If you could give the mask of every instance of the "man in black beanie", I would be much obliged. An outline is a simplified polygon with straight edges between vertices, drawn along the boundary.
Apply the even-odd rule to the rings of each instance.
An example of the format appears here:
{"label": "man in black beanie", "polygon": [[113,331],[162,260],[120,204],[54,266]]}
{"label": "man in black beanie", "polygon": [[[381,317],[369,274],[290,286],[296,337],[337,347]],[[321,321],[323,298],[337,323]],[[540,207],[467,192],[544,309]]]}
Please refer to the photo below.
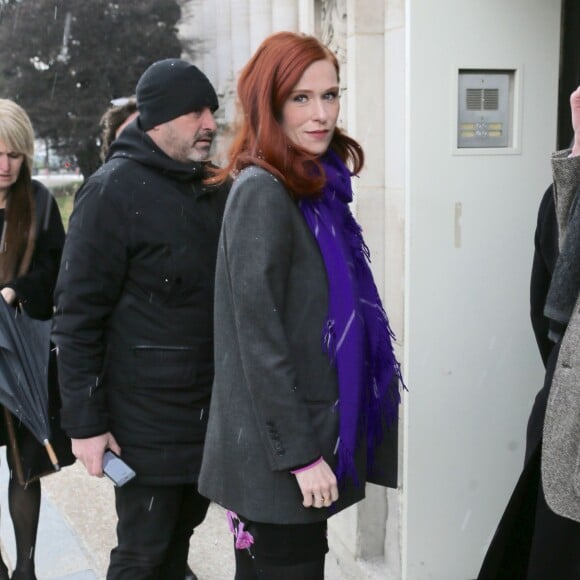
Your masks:
{"label": "man in black beanie", "polygon": [[112,550],[107,578],[184,580],[190,537],[207,513],[208,501],[197,492],[197,480],[202,455],[213,375],[213,287],[217,244],[228,186],[206,186],[210,151],[217,128],[213,115],[218,106],[217,94],[206,76],[193,65],[177,58],[155,62],[142,75],[135,90],[139,114],[111,145],[106,162],[79,190],[70,221],[55,298],[57,313],[54,320],[53,338],[58,347],[59,375],[63,405],[61,423],[73,441],[73,451],[92,476],[103,476],[103,455],[108,448],[119,455],[137,474],[129,483],[115,487],[117,516],[117,546]]}

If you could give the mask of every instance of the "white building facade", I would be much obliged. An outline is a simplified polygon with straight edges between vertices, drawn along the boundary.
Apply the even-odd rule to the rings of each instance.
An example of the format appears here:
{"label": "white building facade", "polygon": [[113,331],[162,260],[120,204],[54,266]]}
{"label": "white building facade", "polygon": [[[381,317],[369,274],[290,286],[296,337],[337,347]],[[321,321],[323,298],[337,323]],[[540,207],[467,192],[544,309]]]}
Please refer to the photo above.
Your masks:
{"label": "white building facade", "polygon": [[397,337],[397,349],[409,390],[404,396],[400,428],[400,484],[397,491],[368,486],[366,501],[330,519],[329,579],[464,580],[475,578],[486,549],[522,467],[526,420],[544,375],[529,321],[529,280],[536,213],[541,195],[550,180],[549,154],[556,146],[562,5],[558,0],[192,0],[184,3],[181,36],[195,41],[193,60],[215,84],[222,102],[220,122],[225,134],[234,116],[235,76],[263,39],[273,31],[292,30],[314,34],[332,46],[342,62],[342,126],[363,145],[368,162],[356,186],[356,212],[373,257],[372,268]]}

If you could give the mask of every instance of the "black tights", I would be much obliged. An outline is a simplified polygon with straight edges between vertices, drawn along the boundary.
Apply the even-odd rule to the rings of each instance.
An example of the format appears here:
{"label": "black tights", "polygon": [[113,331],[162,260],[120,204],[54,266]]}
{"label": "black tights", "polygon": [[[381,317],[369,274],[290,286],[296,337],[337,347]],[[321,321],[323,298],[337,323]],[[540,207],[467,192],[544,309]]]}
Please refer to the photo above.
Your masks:
{"label": "black tights", "polygon": [[235,549],[236,569],[235,580],[324,580],[324,567],[325,559],[324,554],[320,559],[309,562],[294,564],[278,564],[262,561],[258,558],[252,558],[246,550]]}
{"label": "black tights", "polygon": [[[16,543],[16,565],[12,576],[12,580],[36,580],[34,558],[41,500],[41,490],[40,481],[37,480],[24,486],[19,485],[14,472],[12,456],[8,448],[7,453],[7,462],[10,469],[10,476],[8,488],[8,500],[10,515],[13,523]],[[0,580],[5,580],[9,578],[6,567],[0,556]]]}

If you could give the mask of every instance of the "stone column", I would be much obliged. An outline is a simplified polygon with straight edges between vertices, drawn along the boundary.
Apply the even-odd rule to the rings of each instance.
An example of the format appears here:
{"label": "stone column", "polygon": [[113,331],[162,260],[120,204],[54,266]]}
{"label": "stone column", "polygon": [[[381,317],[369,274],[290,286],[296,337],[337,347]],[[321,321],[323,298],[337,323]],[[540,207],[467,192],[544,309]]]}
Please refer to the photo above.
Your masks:
{"label": "stone column", "polygon": [[[386,0],[385,27],[385,238],[384,242],[385,286],[384,291],[385,303],[389,313],[391,325],[397,336],[395,351],[399,361],[404,362],[403,346],[405,342],[405,255],[405,239],[407,223],[406,204],[408,193],[406,186],[406,137],[407,133],[406,118],[407,103],[406,96],[406,43],[405,0]],[[403,480],[403,451],[407,445],[404,428],[405,418],[403,406],[400,410],[399,447],[399,490],[387,490],[387,507],[388,511],[385,530],[384,556],[385,560],[385,577],[402,577],[402,530],[403,522],[401,500],[405,491]],[[408,369],[403,368],[404,375]]]}
{"label": "stone column", "polygon": [[257,48],[266,37],[272,33],[272,0],[249,0],[249,10],[251,15],[250,22],[250,53],[253,54]]}
{"label": "stone column", "polygon": [[320,5],[320,30],[318,34],[320,40],[330,48],[336,55],[339,61],[341,70],[340,85],[341,95],[341,108],[339,122],[340,127],[346,128],[348,115],[348,96],[346,95],[347,81],[347,11],[346,0],[321,0]]}
{"label": "stone column", "polygon": [[326,45],[330,47],[337,56],[342,66],[346,63],[347,24],[347,0],[321,0],[321,25],[320,38]]}
{"label": "stone column", "polygon": [[200,19],[204,28],[200,31],[199,48],[203,57],[203,70],[208,77],[217,88],[218,84],[218,61],[216,49],[217,23],[215,8],[213,0],[200,0]]}
{"label": "stone column", "polygon": [[272,4],[272,28],[274,32],[286,30],[291,31],[298,31],[298,3],[294,0],[275,0]]}
{"label": "stone column", "polygon": [[380,293],[384,297],[384,211],[385,163],[385,90],[384,67],[385,58],[384,31],[385,0],[347,0],[347,27],[346,92],[343,98],[348,108],[347,130],[363,147],[365,154],[365,168],[360,177],[355,183],[358,190],[356,208],[365,232],[365,238],[373,256],[372,268]]}
{"label": "stone column", "polygon": [[230,0],[231,6],[231,19],[232,27],[230,31],[231,35],[232,65],[232,74],[234,80],[240,70],[246,63],[250,56],[250,36],[251,32],[249,14],[249,0]]}
{"label": "stone column", "polygon": [[225,95],[231,82],[232,72],[231,13],[231,4],[230,0],[206,0],[206,3],[213,5],[216,19],[215,50],[217,61],[217,90],[221,95]]}
{"label": "stone column", "polygon": [[315,0],[297,0],[298,8],[298,31],[308,34],[316,34]]}
{"label": "stone column", "polygon": [[[394,330],[398,334],[402,332],[402,293],[404,236],[400,201],[403,196],[402,184],[398,181],[404,160],[404,143],[399,131],[404,121],[398,121],[396,136],[391,136],[389,122],[404,118],[404,79],[397,78],[400,72],[398,54],[402,59],[405,52],[389,55],[392,70],[386,71],[386,13],[391,0],[346,0],[346,10],[341,0],[322,0],[321,36],[346,64],[342,72],[342,84],[346,89],[342,98],[346,131],[362,145],[366,160],[364,169],[355,183],[355,211],[372,255],[371,267]],[[329,521],[329,538],[333,555],[339,562],[342,570],[353,577],[370,578],[400,577],[399,518],[399,492],[367,484],[367,499]],[[399,165],[391,168],[389,175],[399,184],[399,191],[387,192],[386,169],[391,163]],[[398,139],[398,149],[386,149],[386,143],[391,144]],[[394,81],[397,85],[387,86],[387,75]],[[345,24],[341,15],[346,12],[346,33],[342,32]],[[346,34],[346,45],[340,40]],[[392,101],[386,103],[387,94]],[[396,198],[390,199],[391,192]]]}

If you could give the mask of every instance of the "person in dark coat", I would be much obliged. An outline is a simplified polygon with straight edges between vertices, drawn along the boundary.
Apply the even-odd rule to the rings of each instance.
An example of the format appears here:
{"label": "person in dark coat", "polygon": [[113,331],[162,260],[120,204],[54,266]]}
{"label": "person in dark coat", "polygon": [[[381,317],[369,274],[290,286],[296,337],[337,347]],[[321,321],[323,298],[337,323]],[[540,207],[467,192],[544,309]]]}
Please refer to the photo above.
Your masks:
{"label": "person in dark coat", "polygon": [[136,97],[131,97],[116,99],[111,102],[111,106],[103,113],[99,123],[101,144],[100,149],[101,160],[105,163],[112,142],[118,137],[126,126],[138,116]]}
{"label": "person in dark coat", "polygon": [[219,107],[216,92],[205,75],[194,66],[180,59],[168,59],[152,64],[139,79],[136,92],[139,115],[112,144],[106,163],[79,189],[71,218],[55,295],[57,304],[52,338],[57,345],[63,407],[62,424],[73,441],[73,450],[92,476],[101,476],[104,450],[116,451],[137,474],[133,481],[115,489],[117,516],[117,546],[112,550],[107,578],[143,578],[184,579],[190,536],[205,516],[209,502],[196,491],[205,435],[213,375],[213,291],[217,243],[229,182],[219,186],[205,186],[209,155],[216,128],[213,112]]}
{"label": "person in dark coat", "polygon": [[[2,232],[0,254],[0,294],[7,303],[26,312],[32,319],[49,320],[53,313],[53,295],[65,234],[57,204],[48,191],[41,183],[31,179],[34,143],[33,128],[25,111],[13,101],[0,98],[0,227]],[[35,579],[34,555],[41,499],[40,477],[55,471],[45,449],[19,420],[4,409],[0,413],[0,445],[7,445],[7,460],[10,471],[8,490],[9,509],[15,532],[17,560],[12,579]],[[54,354],[49,356],[48,383],[50,404],[49,415],[52,434],[51,441],[58,456],[60,466],[70,465],[74,460],[70,447],[70,442],[59,429],[59,400]],[[7,567],[0,556],[0,580],[9,579]]]}
{"label": "person in dark coat", "polygon": [[368,265],[368,250],[347,204],[352,200],[351,177],[362,169],[364,158],[360,145],[336,127],[339,110],[339,66],[335,55],[314,37],[284,32],[268,37],[241,72],[238,84],[242,120],[228,165],[215,179],[226,179],[231,170],[237,175],[227,204],[218,252],[215,307],[215,341],[216,371],[199,488],[205,496],[227,508],[236,546],[236,580],[281,579],[322,580],[327,550],[326,524],[329,517],[364,498],[365,481],[397,486],[396,441],[400,370],[393,352],[390,328]]}
{"label": "person in dark coat", "polygon": [[[138,112],[136,98],[132,96],[133,97],[121,98],[111,101],[111,105],[103,114],[99,123],[101,131],[100,136],[101,145],[100,150],[100,155],[103,162],[106,161],[110,147],[114,140],[119,136],[126,126],[138,116]],[[197,580],[197,577],[188,564],[184,580]]]}
{"label": "person in dark coat", "polygon": [[[535,399],[528,423],[524,466],[484,560],[477,580],[543,580],[547,578],[562,580],[575,580],[580,577],[580,503],[577,495],[570,495],[571,482],[561,475],[568,472],[570,464],[577,466],[580,398],[574,395],[578,389],[578,367],[570,353],[578,353],[580,338],[578,318],[573,316],[569,322],[554,316],[554,292],[565,286],[569,295],[567,299],[573,306],[578,296],[578,268],[571,266],[580,262],[580,211],[576,211],[580,186],[580,88],[570,96],[575,135],[572,149],[554,153],[552,157],[553,182],[544,195],[539,208],[530,291],[531,319],[539,350],[546,369],[544,384]],[[570,426],[576,434],[561,434],[562,426]],[[570,440],[563,446],[562,439]],[[570,443],[575,449],[567,449]]]}

